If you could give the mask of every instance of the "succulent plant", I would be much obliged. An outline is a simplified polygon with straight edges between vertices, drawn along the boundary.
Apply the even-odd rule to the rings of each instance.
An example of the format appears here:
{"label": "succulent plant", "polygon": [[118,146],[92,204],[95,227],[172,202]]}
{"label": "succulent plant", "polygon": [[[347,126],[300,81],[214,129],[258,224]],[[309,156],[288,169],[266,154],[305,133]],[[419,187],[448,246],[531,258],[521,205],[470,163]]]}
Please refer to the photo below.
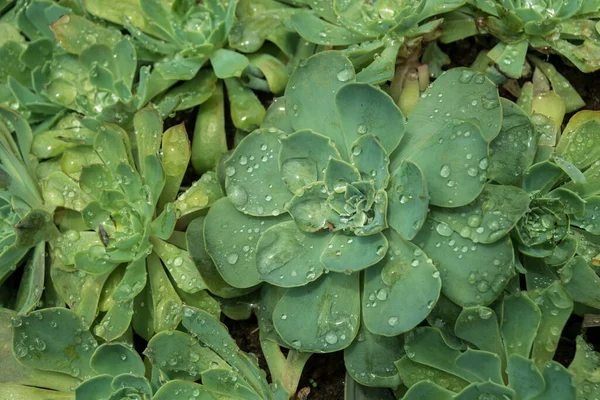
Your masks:
{"label": "succulent plant", "polygon": [[469,2],[474,8],[462,8],[445,17],[443,29],[444,33],[439,40],[449,42],[482,33],[492,35],[499,41],[487,55],[497,64],[499,70],[513,78],[521,77],[528,49],[531,47],[543,53],[553,52],[565,58],[582,71],[589,72],[597,70],[600,66],[597,57],[599,47],[598,34],[594,28],[600,6],[596,1],[516,1],[473,0]]}
{"label": "succulent plant", "polygon": [[[380,84],[386,81],[391,81],[398,71],[402,77],[406,72],[401,70],[420,57],[423,41],[434,41],[441,33],[440,27],[443,19],[437,17],[464,5],[466,1],[415,1],[355,3],[350,1],[306,1],[310,9],[300,9],[292,14],[291,23],[301,37],[308,42],[327,47],[346,47],[345,52],[356,68],[359,81]],[[407,61],[400,71],[396,70],[396,60],[398,56]],[[396,101],[399,100],[392,94]]]}
{"label": "succulent plant", "polygon": [[[235,287],[250,288],[263,282],[286,288],[273,311],[273,323],[284,344],[304,351],[329,352],[347,347],[357,335],[362,319],[369,332],[390,337],[411,330],[426,317],[442,292],[460,305],[487,305],[498,296],[514,273],[514,254],[508,232],[526,211],[530,197],[520,189],[485,185],[490,143],[501,132],[502,110],[496,87],[483,75],[467,69],[454,69],[440,76],[417,103],[406,121],[388,94],[371,85],[359,82],[351,63],[341,52],[325,51],[302,62],[289,79],[284,102],[270,108],[262,128],[245,137],[224,164],[226,197],[213,204],[203,225],[207,251],[225,281]],[[477,201],[481,194],[515,201],[513,212],[499,208],[498,227],[482,225],[482,234],[460,236],[438,216]],[[495,259],[472,283],[462,264],[480,264],[479,259]],[[362,304],[358,295],[360,274],[364,276]],[[318,90],[309,82],[322,82]],[[483,221],[476,221],[474,233]]]}
{"label": "succulent plant", "polygon": [[[5,354],[0,387],[3,394],[18,396],[51,396],[58,399],[73,397],[78,400],[125,398],[162,400],[172,400],[196,398],[218,399],[288,399],[293,393],[289,393],[281,380],[268,384],[264,373],[259,367],[255,358],[241,351],[224,326],[210,314],[190,306],[183,308],[182,330],[169,330],[157,334],[150,340],[144,354],[145,362],[128,341],[99,343],[76,313],[65,308],[49,308],[14,317],[8,310],[0,310],[0,337],[11,342],[12,351]],[[4,373],[10,373],[9,380],[5,381]]]}
{"label": "succulent plant", "polygon": [[[0,106],[0,214],[2,218],[0,244],[0,284],[8,299],[4,306],[9,306],[21,312],[26,312],[34,308],[41,298],[45,279],[45,264],[46,242],[54,239],[59,234],[52,220],[54,206],[44,201],[36,173],[37,159],[30,154],[33,136],[31,129],[25,120],[14,110]],[[23,275],[19,282],[4,286],[5,281],[20,266],[24,267]]]}
{"label": "succulent plant", "polygon": [[[583,383],[590,372],[589,367],[577,368],[583,357],[599,357],[590,350],[582,339],[578,339],[578,362],[574,362],[568,370],[557,362],[551,360],[556,349],[561,331],[573,308],[573,301],[560,283],[556,282],[544,290],[521,292],[506,294],[490,308],[482,306],[459,309],[444,322],[453,325],[452,336],[434,327],[419,327],[405,336],[405,356],[396,363],[404,384],[409,388],[402,399],[522,398],[539,399],[571,399],[586,398]],[[583,374],[579,378],[573,374]],[[584,350],[590,353],[583,356]]]}
{"label": "succulent plant", "polygon": [[[183,233],[174,231],[178,218],[192,216],[221,196],[216,179],[209,173],[176,199],[190,156],[190,145],[183,125],[174,126],[163,133],[162,121],[156,108],[147,107],[134,116],[135,158],[127,133],[117,125],[104,124],[93,139],[93,146],[82,145],[65,151],[57,169],[47,174],[41,182],[45,202],[70,213],[60,224],[63,233],[53,241],[51,274],[55,289],[66,303],[80,315],[89,327],[94,321],[99,310],[105,313],[94,329],[95,334],[107,340],[114,340],[126,332],[131,323],[138,334],[148,339],[156,332],[176,328],[181,318],[182,301],[205,308],[218,315],[218,305],[204,290],[207,286],[187,251]],[[43,138],[51,142],[54,136],[48,135]],[[169,271],[169,278],[162,267]],[[60,165],[69,166],[66,171]]]}

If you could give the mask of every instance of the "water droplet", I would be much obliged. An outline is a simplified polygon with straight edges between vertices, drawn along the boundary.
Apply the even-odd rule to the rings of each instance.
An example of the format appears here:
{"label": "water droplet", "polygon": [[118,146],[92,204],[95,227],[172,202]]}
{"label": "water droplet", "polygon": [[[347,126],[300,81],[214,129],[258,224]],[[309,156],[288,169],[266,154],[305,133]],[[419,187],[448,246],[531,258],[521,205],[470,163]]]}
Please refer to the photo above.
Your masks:
{"label": "water droplet", "polygon": [[442,236],[447,237],[451,236],[453,232],[452,228],[448,225],[444,223],[439,223],[436,227],[436,232]]}
{"label": "water droplet", "polygon": [[337,73],[337,79],[341,82],[345,82],[349,80],[353,77],[354,74],[352,69],[350,68],[345,68]]}
{"label": "water droplet", "polygon": [[398,317],[393,316],[388,319],[388,323],[390,326],[394,326],[397,325],[398,321]]}
{"label": "water droplet", "polygon": [[338,341],[338,337],[336,333],[329,331],[325,336],[325,341],[330,344],[333,345],[337,343]]}
{"label": "water droplet", "polygon": [[227,262],[232,265],[236,263],[237,262],[239,257],[237,253],[229,253],[231,254],[227,255]]}
{"label": "water droplet", "polygon": [[451,172],[451,170],[449,166],[447,165],[443,165],[440,170],[440,176],[444,178],[446,178],[450,176]]}
{"label": "water droplet", "polygon": [[376,298],[381,301],[385,301],[387,299],[388,293],[387,289],[383,288],[377,292]]}

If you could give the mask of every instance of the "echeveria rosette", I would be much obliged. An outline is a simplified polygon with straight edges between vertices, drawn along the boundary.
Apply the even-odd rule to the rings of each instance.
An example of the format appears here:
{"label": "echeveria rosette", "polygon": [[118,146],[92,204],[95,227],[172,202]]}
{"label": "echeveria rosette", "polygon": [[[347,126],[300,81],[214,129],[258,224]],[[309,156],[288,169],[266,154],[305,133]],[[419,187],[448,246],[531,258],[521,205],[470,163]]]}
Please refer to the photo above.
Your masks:
{"label": "echeveria rosette", "polygon": [[251,399],[282,400],[290,398],[295,392],[295,386],[291,390],[285,385],[300,377],[288,369],[292,366],[281,367],[279,372],[285,372],[284,379],[275,379],[271,386],[254,358],[240,350],[224,325],[207,312],[190,306],[184,306],[181,330],[169,330],[154,335],[143,353],[145,360],[135,351],[131,342],[125,338],[121,341],[100,344],[75,312],[64,308],[50,308],[36,311],[17,317],[7,310],[0,310],[0,337],[8,342],[1,367],[0,392],[21,398],[45,398],[87,400],[94,399],[107,399],[172,400],[196,398]]}
{"label": "echeveria rosette", "polygon": [[308,1],[311,10],[299,10],[293,14],[291,19],[293,26],[301,37],[308,42],[324,46],[347,47],[346,53],[357,69],[358,75],[366,82],[379,84],[392,79],[395,72],[395,61],[400,49],[409,49],[403,52],[405,57],[414,58],[411,54],[413,47],[420,48],[419,44],[424,40],[434,40],[439,34],[443,19],[435,17],[456,9],[466,4],[464,0],[442,1],[407,1],[391,2],[387,1],[361,2],[326,0],[324,1]]}
{"label": "echeveria rosette", "polygon": [[[480,195],[485,185],[489,142],[499,134],[502,109],[495,86],[481,74],[465,69],[453,70],[441,76],[420,100],[406,122],[401,112],[386,93],[368,83],[360,83],[349,60],[341,52],[329,51],[318,54],[301,63],[291,77],[283,100],[268,111],[265,126],[245,137],[224,165],[226,198],[215,203],[205,219],[204,234],[207,250],[225,281],[236,287],[250,288],[263,282],[289,288],[274,308],[273,321],[279,336],[291,347],[309,351],[332,351],[347,347],[357,334],[361,319],[371,332],[389,337],[407,331],[423,320],[434,306],[441,290],[463,305],[487,304],[496,298],[514,272],[513,249],[506,235],[508,228],[490,244],[476,244],[448,230],[434,229],[439,223],[426,216],[429,206],[441,210],[468,205]],[[468,282],[462,264],[468,262],[479,264],[484,257],[498,260],[487,267],[494,284],[480,290]],[[361,270],[365,278],[362,305],[357,295]],[[440,241],[453,242],[440,248]],[[459,251],[466,246],[468,254]]]}
{"label": "echeveria rosette", "polygon": [[[12,109],[0,106],[0,198],[2,222],[2,228],[0,240],[0,282],[2,289],[7,295],[6,307],[10,307],[22,313],[33,309],[41,299],[45,283],[45,254],[47,241],[51,241],[59,234],[53,222],[54,205],[44,201],[36,172],[38,160],[30,154],[34,135],[29,125],[21,115]],[[4,283],[21,264],[24,268],[23,274],[18,282]]]}
{"label": "echeveria rosette", "polygon": [[[582,338],[578,338],[578,347],[576,359],[568,369],[552,360],[562,331],[573,309],[573,300],[561,284],[556,282],[546,288],[524,292],[505,293],[492,307],[471,307],[447,312],[445,323],[452,327],[451,334],[434,327],[420,327],[405,335],[405,356],[395,363],[405,386],[403,399],[450,399],[499,397],[541,399],[550,400],[588,398],[583,391],[591,392],[590,375],[595,367],[593,359],[598,355],[589,349]],[[589,362],[582,362],[584,357],[592,357]]]}
{"label": "echeveria rosette", "polygon": [[559,279],[576,302],[596,308],[600,308],[600,302],[594,294],[600,285],[595,258],[598,253],[598,236],[600,232],[597,225],[600,187],[598,170],[600,155],[593,144],[596,139],[599,120],[598,113],[593,111],[583,111],[574,115],[569,121],[556,145],[550,149],[551,154],[542,146],[538,147],[536,160],[523,169],[523,177],[521,185],[533,200],[526,214],[517,224],[512,235],[523,258],[528,288],[542,288]]}
{"label": "echeveria rosette", "polygon": [[[37,95],[36,81],[39,77],[38,73],[40,68],[53,57],[53,53],[61,48],[56,45],[51,31],[48,26],[62,15],[72,11],[68,8],[55,2],[41,1],[37,0],[12,4],[2,17],[1,27],[0,52],[3,62],[3,67],[0,76],[0,104],[17,109],[32,123],[43,120],[59,112],[63,108],[50,100]],[[56,90],[53,95],[61,95]]]}
{"label": "echeveria rosette", "polygon": [[595,28],[597,15],[600,5],[597,1],[580,1],[576,0],[560,1],[500,1],[476,0],[470,2],[477,10],[462,9],[458,12],[451,14],[445,23],[444,35],[441,40],[447,42],[475,35],[481,32],[490,34],[498,39],[499,42],[487,55],[495,61],[500,71],[513,78],[521,77],[529,46],[544,53],[551,51],[566,58],[583,72],[593,72],[599,68],[598,57],[600,36]]}
{"label": "echeveria rosette", "polygon": [[[137,333],[148,339],[154,332],[175,328],[180,321],[182,303],[195,304],[218,314],[218,305],[204,290],[206,286],[187,249],[184,235],[175,231],[177,219],[198,212],[221,196],[216,179],[209,174],[176,199],[190,156],[189,141],[183,125],[175,126],[162,133],[162,121],[156,108],[147,107],[134,116],[136,158],[132,154],[127,133],[116,125],[104,124],[95,136],[92,149],[97,157],[88,162],[84,159],[79,164],[81,168],[76,180],[62,170],[51,172],[42,182],[44,198],[51,204],[80,214],[80,218],[62,224],[63,233],[53,244],[52,280],[57,291],[68,305],[81,315],[88,327],[92,324],[98,311],[105,313],[93,332],[107,340],[113,340],[123,334],[132,323]],[[162,267],[169,271],[169,278]]]}

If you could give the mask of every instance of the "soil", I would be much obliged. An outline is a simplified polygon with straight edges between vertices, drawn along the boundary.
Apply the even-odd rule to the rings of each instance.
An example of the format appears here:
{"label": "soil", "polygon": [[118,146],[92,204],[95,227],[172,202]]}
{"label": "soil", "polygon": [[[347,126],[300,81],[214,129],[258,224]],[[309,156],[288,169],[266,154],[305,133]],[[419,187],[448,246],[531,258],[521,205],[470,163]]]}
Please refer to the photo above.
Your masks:
{"label": "soil", "polygon": [[[298,387],[299,393],[298,398],[313,400],[339,400],[344,398],[344,390],[345,370],[342,352],[328,354],[315,354],[308,360]],[[595,110],[600,110],[600,72],[585,74],[579,71],[575,67],[565,64],[559,56],[542,56],[550,60],[560,73],[564,75],[575,88],[587,104],[586,109]],[[561,338],[555,359],[566,367],[572,361],[575,351],[575,339],[578,334],[587,333],[588,342],[593,345],[596,349],[600,349],[600,327],[588,328],[586,333],[581,327],[582,317],[574,316],[569,320]],[[244,321],[224,320],[230,332],[242,350],[256,355],[263,370],[268,371],[267,365],[260,348],[256,317]],[[486,42],[477,42],[473,39],[468,39],[448,45],[441,45],[442,49],[451,57],[452,63],[448,68],[471,65],[481,48],[488,47]],[[188,132],[193,132],[195,116],[192,112],[179,113],[175,118],[170,119],[165,123],[168,127],[184,121]],[[230,142],[233,136],[234,129],[230,126],[228,130]],[[190,170],[190,182],[195,178]],[[511,97],[508,93],[504,91],[502,96]],[[267,105],[270,100],[261,98]]]}

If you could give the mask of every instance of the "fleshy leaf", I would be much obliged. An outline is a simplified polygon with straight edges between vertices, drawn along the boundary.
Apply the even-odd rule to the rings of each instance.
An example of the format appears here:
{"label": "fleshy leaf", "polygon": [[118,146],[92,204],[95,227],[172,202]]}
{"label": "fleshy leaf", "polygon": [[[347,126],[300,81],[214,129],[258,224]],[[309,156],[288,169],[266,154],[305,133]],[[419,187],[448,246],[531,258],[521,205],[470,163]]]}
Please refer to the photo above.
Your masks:
{"label": "fleshy leaf", "polygon": [[[340,53],[332,51],[324,51],[313,56],[306,60],[301,62],[289,79],[285,94],[288,116],[293,127],[297,131],[305,129],[309,129],[326,136],[335,142],[344,159],[348,160],[348,151],[349,145],[346,141],[335,110],[335,102],[336,96],[341,87],[355,80],[355,72],[350,60]],[[313,84],[319,82],[318,86]]]}
{"label": "fleshy leaf", "polygon": [[115,377],[121,374],[131,374],[139,376],[144,376],[145,370],[144,363],[138,354],[130,347],[122,343],[105,343],[98,347],[95,351],[90,361],[90,365],[96,373],[108,375]]}
{"label": "fleshy leaf", "polygon": [[503,98],[501,100],[503,114],[501,130],[497,137],[490,143],[489,158],[488,178],[502,184],[508,185],[517,183],[526,168],[530,166],[533,162],[537,148],[536,143],[538,138],[537,133],[528,115],[516,104]]}
{"label": "fleshy leaf", "polygon": [[[505,238],[490,244],[476,244],[456,233],[446,223],[437,223],[429,218],[414,240],[433,261],[439,270],[442,281],[442,292],[453,301],[458,304],[464,306],[485,305],[490,303],[502,292],[508,281],[515,274],[514,267],[514,252],[509,238]],[[473,266],[473,268],[465,268],[465,266]]]}
{"label": "fleshy leaf", "polygon": [[347,235],[341,232],[336,232],[327,246],[323,251],[320,259],[326,269],[336,272],[352,273],[364,269],[373,265],[380,261],[386,255],[388,248],[388,241],[382,233],[365,236],[361,236]]}
{"label": "fleshy leaf", "polygon": [[14,328],[13,349],[15,355],[20,362],[26,366],[48,371],[61,372],[79,378],[86,378],[94,375],[89,363],[97,343],[91,334],[84,327],[80,318],[72,311],[62,308],[49,308],[35,311],[26,316],[15,317],[12,322]]}
{"label": "fleshy leaf", "polygon": [[324,172],[329,162],[329,158],[340,158],[340,155],[333,142],[325,136],[320,135],[308,130],[303,130],[281,138],[281,148],[279,154],[279,168],[284,184],[294,193],[298,193],[301,189],[324,179]]}
{"label": "fleshy leaf", "polygon": [[356,381],[362,384],[371,386],[395,388],[400,384],[400,377],[394,363],[404,355],[403,342],[400,336],[386,337],[372,334],[369,330],[362,326],[358,333],[357,339],[344,351],[344,360],[347,371]]}
{"label": "fleshy leaf", "polygon": [[341,87],[336,97],[336,105],[345,139],[349,152],[353,150],[350,147],[357,139],[364,135],[370,134],[376,137],[387,154],[391,154],[401,141],[404,133],[404,116],[398,108],[391,97],[384,92],[369,84],[353,83]]}
{"label": "fleshy leaf", "polygon": [[327,245],[329,236],[326,232],[318,233],[307,233],[299,229],[294,221],[286,221],[270,227],[264,231],[256,246],[256,266],[261,279],[277,286],[290,287],[301,286],[318,278],[323,273],[323,265],[321,261],[321,254]]}
{"label": "fleshy leaf", "polygon": [[392,173],[388,191],[388,225],[405,239],[409,240],[413,239],[424,223],[429,209],[429,195],[423,174],[419,167],[412,162],[408,161],[403,163]]}
{"label": "fleshy leaf", "polygon": [[431,208],[431,218],[438,222],[445,223],[464,238],[468,238],[477,243],[493,243],[507,234],[525,214],[529,209],[530,197],[528,193],[514,186],[493,185],[489,184],[484,189],[482,193],[470,204],[455,208]]}
{"label": "fleshy leaf", "polygon": [[261,281],[259,273],[256,267],[256,247],[259,239],[264,231],[270,227],[286,220],[288,216],[283,216],[260,219],[243,214],[237,211],[228,198],[223,198],[214,203],[206,217],[204,225],[204,237],[206,244],[206,250],[213,260],[218,271],[227,283],[237,288],[247,288],[257,285]]}
{"label": "fleshy leaf", "polygon": [[457,207],[467,204],[476,198],[483,189],[488,163],[487,155],[488,149],[488,144],[482,136],[479,128],[469,122],[463,122],[455,120],[447,124],[434,134],[429,136],[427,140],[421,140],[420,145],[414,152],[409,155],[409,159],[420,167],[427,183],[431,204],[444,207]]}
{"label": "fleshy leaf", "polygon": [[294,349],[313,352],[332,352],[348,347],[352,342],[358,331],[360,315],[360,301],[357,295],[359,288],[359,274],[346,275],[332,272],[327,274],[317,281],[301,287],[289,289],[277,304],[273,313],[273,320],[275,328],[283,340]]}
{"label": "fleshy leaf", "polygon": [[277,139],[284,133],[272,128],[256,130],[242,140],[233,153],[225,163],[226,185],[226,190],[231,203],[239,210],[247,214],[255,216],[270,215],[278,215],[284,212],[284,204],[292,198],[292,192],[285,186],[278,169],[278,157],[281,145]]}
{"label": "fleshy leaf", "polygon": [[439,298],[441,285],[440,274],[423,251],[411,243],[406,241],[393,231],[387,231],[390,247],[385,258],[377,265],[369,268],[365,273],[362,301],[363,317],[365,326],[372,332],[379,335],[392,336],[411,330],[426,318]]}

